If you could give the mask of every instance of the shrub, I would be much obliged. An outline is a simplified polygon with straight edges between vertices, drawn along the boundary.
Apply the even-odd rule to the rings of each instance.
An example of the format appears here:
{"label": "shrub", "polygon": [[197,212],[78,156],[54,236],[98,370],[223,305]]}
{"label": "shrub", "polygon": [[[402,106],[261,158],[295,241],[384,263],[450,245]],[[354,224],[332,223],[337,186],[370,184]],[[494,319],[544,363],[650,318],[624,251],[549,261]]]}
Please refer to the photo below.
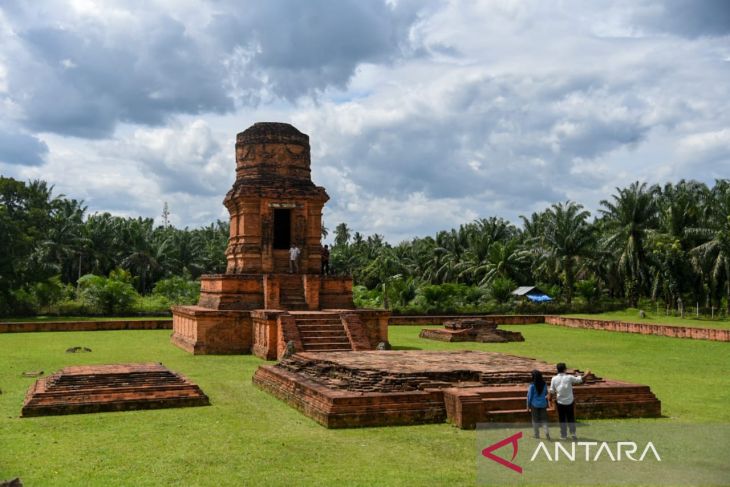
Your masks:
{"label": "shrub", "polygon": [[87,305],[82,300],[72,300],[70,299],[61,301],[55,304],[52,309],[52,314],[63,316],[83,316],[91,313]]}
{"label": "shrub", "polygon": [[79,297],[82,303],[88,307],[90,311],[103,314],[111,314],[124,313],[132,310],[135,301],[139,296],[130,282],[132,278],[127,271],[111,271],[109,278],[90,274],[81,277],[78,282],[79,288]]}
{"label": "shrub", "polygon": [[587,303],[591,304],[596,302],[600,296],[600,291],[597,280],[594,277],[589,279],[581,280],[577,282],[575,286],[577,294],[584,299]]}
{"label": "shrub", "polygon": [[150,295],[148,296],[141,296],[135,301],[134,308],[135,313],[145,315],[153,315],[166,314],[170,313],[171,302],[164,296],[160,295]]}
{"label": "shrub", "polygon": [[353,297],[354,303],[357,308],[382,308],[383,306],[382,294],[378,289],[369,290],[364,286],[358,285],[353,287]]}
{"label": "shrub", "polygon": [[48,310],[53,305],[63,300],[70,299],[73,295],[73,289],[70,285],[66,285],[62,283],[60,276],[56,275],[44,281],[38,282],[33,284],[31,291],[35,298],[37,305],[37,310],[40,311]]}
{"label": "shrub", "polygon": [[200,289],[200,283],[181,276],[174,276],[169,278],[158,281],[155,285],[153,292],[154,296],[166,298],[168,305],[185,304],[194,304],[198,301]]}
{"label": "shrub", "polygon": [[508,278],[502,277],[498,277],[493,280],[491,284],[491,295],[493,299],[500,303],[505,303],[510,300],[511,296],[511,292],[516,288],[515,282]]}

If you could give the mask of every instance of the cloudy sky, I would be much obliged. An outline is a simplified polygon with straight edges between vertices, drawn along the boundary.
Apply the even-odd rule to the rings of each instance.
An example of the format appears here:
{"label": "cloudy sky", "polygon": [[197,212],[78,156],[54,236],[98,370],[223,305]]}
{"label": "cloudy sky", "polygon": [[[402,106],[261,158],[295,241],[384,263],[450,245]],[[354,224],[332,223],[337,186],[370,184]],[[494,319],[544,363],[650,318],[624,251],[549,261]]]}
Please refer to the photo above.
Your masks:
{"label": "cloudy sky", "polygon": [[311,137],[314,182],[326,187],[331,197],[325,211],[325,222],[331,229],[342,220],[363,234],[380,233],[392,241],[431,234],[480,217],[498,215],[512,220],[561,200],[576,199],[592,210],[617,187],[638,179],[657,184],[689,177],[710,183],[717,177],[730,177],[730,0],[587,1],[268,0],[264,1],[218,0],[23,1],[0,0],[0,174],[21,179],[44,179],[66,196],[84,200],[90,211],[159,218],[165,201],[169,203],[174,225],[195,227],[228,217],[220,201],[234,180],[234,135],[257,121],[288,121]]}

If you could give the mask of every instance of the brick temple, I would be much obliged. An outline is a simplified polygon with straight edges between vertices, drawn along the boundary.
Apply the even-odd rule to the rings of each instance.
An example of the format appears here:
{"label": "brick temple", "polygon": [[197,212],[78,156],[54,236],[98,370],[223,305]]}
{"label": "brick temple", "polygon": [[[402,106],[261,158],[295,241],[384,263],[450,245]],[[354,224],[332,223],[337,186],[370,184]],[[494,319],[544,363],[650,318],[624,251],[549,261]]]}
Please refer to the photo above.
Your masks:
{"label": "brick temple", "polygon": [[[447,422],[464,429],[470,429],[482,422],[530,422],[530,416],[525,407],[527,390],[533,368],[540,370],[548,383],[555,372],[555,366],[535,359],[493,352],[408,350],[404,351],[380,351],[312,353],[298,353],[274,365],[260,365],[252,379],[255,385],[277,397],[328,428],[404,425]],[[574,387],[577,416],[582,419],[661,417],[661,403],[648,386],[605,379],[591,375],[580,385]],[[552,422],[556,419],[556,411],[551,407],[548,412]]]}
{"label": "brick temple", "polygon": [[[226,252],[227,266],[225,274],[205,275],[201,277],[201,294],[197,306],[173,306],[173,328],[172,343],[194,354],[254,354],[267,360],[283,356],[287,344],[293,345],[295,351],[345,351],[374,349],[380,342],[387,342],[388,312],[381,310],[354,310],[351,277],[321,275],[321,240],[322,210],[329,197],[324,188],[312,183],[309,137],[287,123],[257,123],[237,135],[235,148],[236,180],[223,201],[230,215],[230,237]],[[289,273],[289,249],[292,242],[301,250],[298,273]]]}
{"label": "brick temple", "polygon": [[180,374],[171,371],[159,363],[137,363],[131,364],[71,366],[37,381],[28,389],[22,410],[22,417],[75,414],[151,409],[203,406],[209,405],[209,399],[198,386]]}

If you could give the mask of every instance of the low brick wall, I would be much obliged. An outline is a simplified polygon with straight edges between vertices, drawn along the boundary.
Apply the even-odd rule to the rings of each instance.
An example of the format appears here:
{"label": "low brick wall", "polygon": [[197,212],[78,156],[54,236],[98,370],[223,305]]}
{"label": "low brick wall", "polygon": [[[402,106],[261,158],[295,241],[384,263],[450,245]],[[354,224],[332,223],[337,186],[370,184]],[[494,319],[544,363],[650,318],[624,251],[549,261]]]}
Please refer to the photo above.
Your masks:
{"label": "low brick wall", "polygon": [[104,321],[64,321],[42,322],[0,322],[0,333],[46,332],[63,331],[97,331],[120,330],[143,330],[172,329],[172,319],[164,319],[160,320],[126,320]]}
{"label": "low brick wall", "polygon": [[544,323],[544,315],[492,315],[484,314],[482,315],[429,315],[399,316],[391,316],[389,319],[389,325],[442,325],[447,321],[458,319],[482,319],[501,325],[514,325]]}
{"label": "low brick wall", "polygon": [[730,342],[730,329],[722,329],[691,327],[669,325],[602,320],[594,320],[583,318],[574,318],[559,316],[544,316],[544,322],[548,324],[568,327],[599,330],[671,337]]}

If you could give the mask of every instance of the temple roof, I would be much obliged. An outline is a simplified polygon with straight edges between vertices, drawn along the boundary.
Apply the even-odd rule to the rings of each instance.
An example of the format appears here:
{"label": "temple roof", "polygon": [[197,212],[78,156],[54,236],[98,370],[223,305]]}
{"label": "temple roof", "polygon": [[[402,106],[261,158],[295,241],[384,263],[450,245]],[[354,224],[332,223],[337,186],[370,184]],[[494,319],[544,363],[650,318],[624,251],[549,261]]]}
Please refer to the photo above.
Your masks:
{"label": "temple roof", "polygon": [[309,146],[309,139],[308,135],[302,133],[292,125],[287,123],[269,122],[258,122],[237,135],[237,143],[247,144],[274,143],[295,144]]}

